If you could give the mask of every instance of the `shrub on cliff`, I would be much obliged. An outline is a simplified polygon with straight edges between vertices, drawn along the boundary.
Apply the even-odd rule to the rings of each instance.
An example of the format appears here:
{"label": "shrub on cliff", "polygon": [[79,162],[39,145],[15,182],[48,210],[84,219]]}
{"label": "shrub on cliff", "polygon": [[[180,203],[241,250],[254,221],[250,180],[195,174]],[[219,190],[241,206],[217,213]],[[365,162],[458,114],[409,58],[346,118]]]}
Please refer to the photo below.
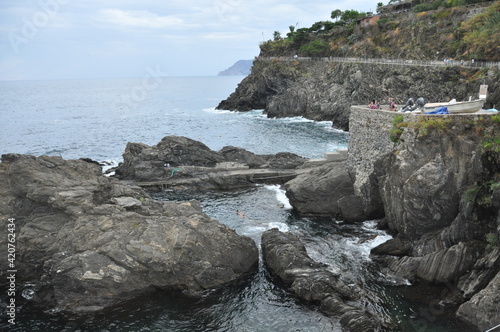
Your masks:
{"label": "shrub on cliff", "polygon": [[500,2],[497,1],[484,12],[481,14],[477,15],[462,25],[462,29],[464,36],[463,41],[468,47],[468,51],[471,57],[489,60],[498,60],[498,47],[500,39]]}
{"label": "shrub on cliff", "polygon": [[366,13],[360,13],[356,11],[348,11],[332,14],[337,22],[322,21],[314,23],[310,28],[291,29],[286,38],[275,41],[270,40],[261,44],[261,56],[292,56],[300,53],[305,56],[313,56],[324,57],[333,56],[422,59],[434,59],[443,57],[459,59],[472,59],[490,61],[500,61],[497,47],[500,42],[500,2],[495,2],[481,13],[470,18],[472,8],[459,6],[463,1],[467,4],[473,0],[451,0],[426,3],[416,6],[426,6],[425,11],[385,14],[381,16],[365,17]]}

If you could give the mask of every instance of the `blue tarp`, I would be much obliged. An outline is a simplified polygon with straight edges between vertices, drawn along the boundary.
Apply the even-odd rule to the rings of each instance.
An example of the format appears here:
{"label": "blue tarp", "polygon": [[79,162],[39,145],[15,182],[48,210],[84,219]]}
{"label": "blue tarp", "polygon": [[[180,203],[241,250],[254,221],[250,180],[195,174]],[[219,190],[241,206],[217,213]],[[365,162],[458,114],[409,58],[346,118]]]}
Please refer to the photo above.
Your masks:
{"label": "blue tarp", "polygon": [[439,108],[434,111],[430,112],[426,112],[425,114],[449,114],[447,107],[441,107]]}

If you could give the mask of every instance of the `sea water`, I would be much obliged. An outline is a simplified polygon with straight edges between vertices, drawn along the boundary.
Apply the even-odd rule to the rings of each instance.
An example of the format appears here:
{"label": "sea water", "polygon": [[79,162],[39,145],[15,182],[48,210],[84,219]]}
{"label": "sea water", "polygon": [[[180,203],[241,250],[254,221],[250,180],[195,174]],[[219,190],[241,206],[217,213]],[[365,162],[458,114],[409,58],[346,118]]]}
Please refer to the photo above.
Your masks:
{"label": "sea water", "polygon": [[185,136],[202,142],[216,151],[227,145],[245,148],[260,154],[287,151],[296,153],[307,158],[320,157],[325,152],[347,147],[347,133],[334,129],[331,122],[313,122],[303,118],[267,119],[261,110],[244,113],[216,110],[217,104],[231,93],[242,77],[180,77],[162,79],[162,84],[151,90],[141,89],[142,79],[131,79],[0,82],[0,153],[24,153],[36,155],[59,155],[67,159],[85,157],[99,161],[108,160],[120,161],[127,142],[139,142],[151,145],[157,144],[164,136],[171,135]]}
{"label": "sea water", "polygon": [[[0,153],[18,153],[38,155],[57,155],[68,159],[84,157],[117,165],[128,142],[139,142],[154,145],[167,135],[186,136],[204,143],[215,150],[231,144],[261,154],[292,152],[307,158],[320,158],[325,153],[348,147],[348,133],[334,129],[331,122],[315,122],[302,118],[269,119],[259,110],[244,113],[216,110],[216,105],[233,91],[243,77],[166,77],[153,89],[144,87],[140,79],[26,81],[0,82]],[[0,329],[12,331],[216,331],[260,331],[264,332],[295,331],[341,331],[338,318],[326,317],[313,305],[302,302],[268,274],[261,261],[258,271],[248,279],[231,285],[219,291],[207,292],[203,298],[195,300],[170,296],[159,291],[93,314],[75,316],[40,309],[31,302],[33,285],[21,285],[24,304],[18,308],[17,326],[10,326],[2,319]],[[404,331],[466,331],[443,312],[438,312],[427,302],[409,301],[405,293],[405,281],[396,280],[376,267],[369,257],[370,249],[391,237],[376,228],[377,220],[354,225],[344,224],[341,220],[300,218],[293,210],[280,186],[259,185],[250,189],[204,195],[180,196],[167,192],[155,194],[154,198],[161,200],[198,199],[207,214],[260,244],[260,236],[266,229],[275,228],[297,234],[304,243],[311,257],[328,265],[332,272],[341,274],[346,281],[361,285],[367,292],[366,299],[356,304],[397,320]],[[242,210],[248,218],[243,219],[236,214],[236,210]]]}

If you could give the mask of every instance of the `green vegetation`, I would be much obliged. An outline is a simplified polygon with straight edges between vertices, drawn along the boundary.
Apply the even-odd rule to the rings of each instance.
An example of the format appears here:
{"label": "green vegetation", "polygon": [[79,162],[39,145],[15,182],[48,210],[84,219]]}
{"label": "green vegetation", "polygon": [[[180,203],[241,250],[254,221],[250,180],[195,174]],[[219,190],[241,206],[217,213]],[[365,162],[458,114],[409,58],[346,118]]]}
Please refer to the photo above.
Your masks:
{"label": "green vegetation", "polygon": [[286,35],[278,31],[274,32],[273,39],[261,43],[261,56],[314,56],[319,57],[338,56],[383,58],[434,59],[451,58],[455,60],[499,61],[498,45],[500,44],[500,2],[495,2],[477,15],[470,17],[470,10],[463,6],[486,1],[470,0],[442,0],[438,1],[428,1],[413,6],[411,11],[401,12],[400,6],[412,6],[407,2],[395,2],[385,6],[381,3],[377,3],[377,11],[381,15],[373,17],[371,13],[349,10],[343,11],[336,9],[331,12],[332,21],[319,21],[308,27],[299,28],[291,25]]}
{"label": "green vegetation", "polygon": [[462,25],[462,30],[464,35],[463,40],[465,44],[469,45],[469,52],[471,57],[480,58],[493,58],[498,55],[498,48],[500,37],[500,2],[497,1],[484,12],[481,14],[477,15]]}
{"label": "green vegetation", "polygon": [[464,198],[466,202],[471,203],[475,201],[476,197],[480,190],[480,187],[478,186],[474,186],[474,187],[466,191],[464,195]]}
{"label": "green vegetation", "polygon": [[327,49],[328,49],[329,45],[326,41],[320,39],[316,39],[309,43],[301,46],[300,49],[301,54],[303,54],[309,56],[315,56],[323,54]]}
{"label": "green vegetation", "polygon": [[395,143],[398,142],[404,130],[404,128],[408,127],[409,124],[406,122],[404,122],[404,118],[402,115],[398,115],[394,117],[393,122],[393,129],[392,127],[389,133],[391,141]]}
{"label": "green vegetation", "polygon": [[500,153],[500,137],[494,137],[490,139],[488,139],[482,143],[482,147],[484,151],[487,151],[495,153]]}
{"label": "green vegetation", "polygon": [[495,233],[489,233],[485,235],[486,242],[488,243],[488,247],[491,248],[498,245],[499,239],[498,235]]}
{"label": "green vegetation", "polygon": [[451,128],[453,123],[451,118],[447,117],[430,117],[428,118],[423,118],[418,121],[415,127],[420,137],[426,136],[432,133],[443,134],[447,132]]}
{"label": "green vegetation", "polygon": [[474,203],[478,209],[482,210],[484,215],[494,215],[493,199],[500,189],[500,115],[493,115],[495,116],[480,117],[474,121],[466,124],[470,129],[470,135],[483,138],[479,148],[482,166],[484,171],[484,176],[471,188],[464,193],[464,200],[470,203]]}

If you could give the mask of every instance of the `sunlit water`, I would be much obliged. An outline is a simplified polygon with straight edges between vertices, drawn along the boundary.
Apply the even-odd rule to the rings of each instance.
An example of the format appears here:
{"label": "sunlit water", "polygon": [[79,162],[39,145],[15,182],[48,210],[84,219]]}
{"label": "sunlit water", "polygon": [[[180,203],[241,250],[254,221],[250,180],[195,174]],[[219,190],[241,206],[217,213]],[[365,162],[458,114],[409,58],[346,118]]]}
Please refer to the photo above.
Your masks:
{"label": "sunlit water", "polygon": [[[268,119],[259,111],[240,113],[215,110],[215,106],[232,92],[242,77],[200,77],[196,78],[164,78],[160,86],[133,101],[133,94],[141,85],[141,80],[107,80],[0,82],[0,153],[18,153],[60,155],[67,159],[87,157],[100,161],[119,162],[127,142],[139,142],[154,145],[167,135],[180,135],[199,140],[216,150],[228,145],[243,147],[257,153],[293,152],[308,158],[319,158],[325,152],[347,147],[348,134],[332,128],[332,122],[313,122],[302,118]],[[267,273],[261,261],[258,271],[248,278],[216,292],[208,292],[201,300],[186,299],[159,292],[146,295],[98,313],[76,317],[58,313],[41,311],[29,301],[31,285],[19,285],[24,291],[15,326],[9,326],[3,318],[0,329],[12,331],[172,331],[176,332],[241,331],[283,332],[294,331],[341,331],[338,319],[324,316],[315,306],[298,300]],[[404,287],[390,287],[394,280],[377,269],[369,256],[370,249],[391,237],[376,228],[376,220],[356,225],[347,225],[337,220],[300,218],[293,212],[283,190],[277,186],[257,186],[249,190],[193,196],[179,196],[168,192],[156,194],[155,198],[161,200],[198,199],[207,214],[255,241],[260,246],[261,233],[274,227],[297,234],[304,243],[310,256],[329,265],[331,270],[341,274],[345,281],[360,284],[368,295],[356,304],[399,322],[401,331],[467,331],[441,312],[432,311],[428,302],[408,302]],[[236,214],[236,210],[242,210],[248,218],[243,219]]]}

